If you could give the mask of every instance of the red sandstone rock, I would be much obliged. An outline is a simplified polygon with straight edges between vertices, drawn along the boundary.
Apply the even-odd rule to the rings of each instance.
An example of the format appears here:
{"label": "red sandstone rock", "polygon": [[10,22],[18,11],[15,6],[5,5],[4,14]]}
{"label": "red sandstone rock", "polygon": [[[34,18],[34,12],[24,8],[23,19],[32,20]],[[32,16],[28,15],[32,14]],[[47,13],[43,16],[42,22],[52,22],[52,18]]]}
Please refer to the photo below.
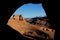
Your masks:
{"label": "red sandstone rock", "polygon": [[[43,27],[43,26],[41,27],[36,25],[34,25],[27,22],[26,21],[21,15],[19,16],[19,15],[15,15],[14,17],[9,19],[7,24],[12,28],[15,30],[18,31],[19,33],[22,34],[23,36],[27,34],[27,35],[33,36],[34,37],[46,38],[38,34],[38,32],[37,31],[42,31],[44,33],[49,35],[48,39],[54,39],[54,33],[55,33],[55,30],[52,29],[50,29],[46,27]],[[31,37],[27,37],[27,38],[31,38]],[[53,30],[53,31],[52,30]],[[25,36],[26,37],[26,36]],[[47,38],[47,37],[46,37]]]}

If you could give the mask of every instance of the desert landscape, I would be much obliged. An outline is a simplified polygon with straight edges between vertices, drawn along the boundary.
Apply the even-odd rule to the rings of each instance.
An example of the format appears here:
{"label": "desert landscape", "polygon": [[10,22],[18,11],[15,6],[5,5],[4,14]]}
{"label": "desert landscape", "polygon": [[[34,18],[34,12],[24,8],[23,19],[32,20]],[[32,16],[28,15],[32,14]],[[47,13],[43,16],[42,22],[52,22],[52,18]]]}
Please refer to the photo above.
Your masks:
{"label": "desert landscape", "polygon": [[37,40],[41,38],[44,40],[54,40],[54,36],[55,30],[51,28],[51,24],[49,22],[48,18],[44,17],[40,17],[30,18],[25,18],[21,15],[13,15],[13,17],[9,19],[7,25],[8,25],[12,28],[20,33],[21,35],[30,39]]}

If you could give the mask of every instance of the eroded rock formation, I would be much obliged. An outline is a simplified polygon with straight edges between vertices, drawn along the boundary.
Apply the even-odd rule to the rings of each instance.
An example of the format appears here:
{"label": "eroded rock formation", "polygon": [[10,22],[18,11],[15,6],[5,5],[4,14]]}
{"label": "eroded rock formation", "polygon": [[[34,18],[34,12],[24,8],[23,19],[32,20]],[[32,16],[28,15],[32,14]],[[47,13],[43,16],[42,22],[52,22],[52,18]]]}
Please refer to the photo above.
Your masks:
{"label": "eroded rock formation", "polygon": [[7,25],[8,25],[12,28],[17,31],[21,34],[22,34],[22,36],[32,39],[36,39],[37,40],[38,38],[47,39],[54,39],[54,36],[55,30],[45,27],[42,26],[42,27],[32,24],[31,24],[27,22],[26,21],[22,16],[23,15],[14,15],[12,19],[11,17],[8,21]]}

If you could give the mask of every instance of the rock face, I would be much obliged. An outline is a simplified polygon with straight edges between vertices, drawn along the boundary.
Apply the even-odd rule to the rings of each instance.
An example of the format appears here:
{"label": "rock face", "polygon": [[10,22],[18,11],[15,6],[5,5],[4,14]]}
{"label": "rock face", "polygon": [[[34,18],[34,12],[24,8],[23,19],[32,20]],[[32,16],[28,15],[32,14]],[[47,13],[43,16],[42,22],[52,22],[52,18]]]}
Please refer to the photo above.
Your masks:
{"label": "rock face", "polygon": [[[7,25],[8,25],[15,30],[19,32],[22,36],[35,40],[42,39],[40,38],[47,40],[48,39],[49,40],[49,39],[53,40],[54,38],[54,34],[55,30],[51,29],[50,29],[47,27],[36,25],[30,23],[25,20],[22,16],[23,15],[14,15],[12,19],[11,17],[8,21]],[[40,21],[36,22],[39,23],[39,22]],[[46,23],[44,22],[43,22],[44,24]],[[37,18],[37,20],[38,20],[38,19]]]}
{"label": "rock face", "polygon": [[51,28],[51,26],[47,17],[36,17],[32,18],[29,18],[25,20],[30,23],[35,25],[44,26],[50,28]]}

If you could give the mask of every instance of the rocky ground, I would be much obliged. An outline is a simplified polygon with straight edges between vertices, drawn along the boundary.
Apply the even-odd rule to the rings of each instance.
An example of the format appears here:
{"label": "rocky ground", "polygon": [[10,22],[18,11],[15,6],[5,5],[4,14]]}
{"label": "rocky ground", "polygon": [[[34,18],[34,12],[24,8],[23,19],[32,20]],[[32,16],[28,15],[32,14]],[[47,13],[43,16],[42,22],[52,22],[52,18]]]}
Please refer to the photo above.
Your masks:
{"label": "rocky ground", "polygon": [[35,20],[31,19],[26,19],[23,17],[21,16],[23,15],[14,15],[12,19],[11,17],[8,21],[7,25],[8,25],[15,30],[19,32],[22,36],[35,40],[41,39],[46,40],[53,40],[54,38],[54,36],[55,30],[51,29],[50,26],[51,26],[47,20],[45,18],[44,21],[41,17],[41,19],[33,19]]}

